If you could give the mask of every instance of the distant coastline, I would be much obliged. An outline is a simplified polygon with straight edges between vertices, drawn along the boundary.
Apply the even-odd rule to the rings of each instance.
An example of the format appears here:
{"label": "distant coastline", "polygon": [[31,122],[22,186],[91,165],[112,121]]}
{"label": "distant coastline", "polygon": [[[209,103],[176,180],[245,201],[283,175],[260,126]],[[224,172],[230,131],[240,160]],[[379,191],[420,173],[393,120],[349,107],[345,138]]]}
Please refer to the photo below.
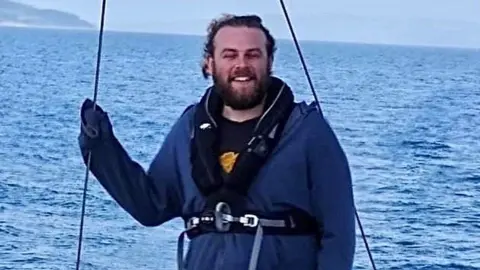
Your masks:
{"label": "distant coastline", "polygon": [[[370,18],[366,16],[350,16],[343,14],[330,14],[326,13],[321,16],[299,18],[295,22],[297,35],[301,43],[328,43],[392,46],[427,48],[473,49],[480,52],[480,37],[477,33],[480,26],[479,22],[463,20],[451,21],[435,18],[414,17],[410,18]],[[0,0],[0,28],[37,29],[85,31],[98,31],[98,27],[74,14],[52,9],[42,9],[15,1],[20,0]],[[209,20],[203,19],[164,21],[160,19],[156,24],[135,23],[131,25],[122,22],[120,27],[114,22],[103,30],[107,33],[123,33],[155,35],[169,35],[205,38],[203,26],[207,24]],[[284,19],[277,14],[265,17],[271,29],[277,39],[292,42],[291,35],[285,28]],[[313,21],[319,26],[312,30]]]}
{"label": "distant coastline", "polygon": [[67,29],[93,29],[94,25],[78,17],[77,15],[66,12],[50,9],[41,9],[28,5],[8,0],[0,0],[0,27],[10,27],[33,28],[44,28]]}
{"label": "distant coastline", "polygon": [[85,27],[79,26],[81,27],[69,26],[49,25],[41,25],[27,24],[15,22],[1,21],[0,22],[0,28],[7,28],[28,29],[42,29],[63,30],[75,30],[92,31],[96,30],[95,28],[91,27]]}

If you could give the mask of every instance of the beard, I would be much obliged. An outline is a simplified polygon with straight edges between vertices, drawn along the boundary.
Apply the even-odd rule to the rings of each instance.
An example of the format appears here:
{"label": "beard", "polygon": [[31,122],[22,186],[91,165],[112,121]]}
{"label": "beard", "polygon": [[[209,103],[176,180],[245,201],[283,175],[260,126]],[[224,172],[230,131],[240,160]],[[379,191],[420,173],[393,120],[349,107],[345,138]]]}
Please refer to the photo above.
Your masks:
{"label": "beard", "polygon": [[[216,91],[222,99],[225,105],[230,107],[235,110],[246,110],[251,109],[261,104],[266,96],[270,81],[270,76],[271,72],[268,67],[267,70],[260,78],[257,78],[256,74],[247,68],[238,69],[230,76],[220,76],[214,67],[212,77]],[[232,81],[236,77],[244,77],[251,77],[251,81],[245,86],[239,87],[232,85],[236,82]]]}

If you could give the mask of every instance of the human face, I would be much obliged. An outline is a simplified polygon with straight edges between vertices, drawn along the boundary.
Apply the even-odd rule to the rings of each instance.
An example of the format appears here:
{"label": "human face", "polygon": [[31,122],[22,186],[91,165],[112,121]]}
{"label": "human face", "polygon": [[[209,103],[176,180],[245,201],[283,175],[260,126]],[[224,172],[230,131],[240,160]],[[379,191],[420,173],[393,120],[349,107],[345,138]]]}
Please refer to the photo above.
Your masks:
{"label": "human face", "polygon": [[219,30],[216,35],[214,41],[214,56],[207,59],[207,70],[212,76],[217,90],[223,99],[225,104],[235,110],[245,110],[253,108],[261,104],[266,93],[269,81],[272,62],[267,53],[266,46],[267,42],[265,34],[261,30],[256,28],[240,27],[233,27],[227,26]]}

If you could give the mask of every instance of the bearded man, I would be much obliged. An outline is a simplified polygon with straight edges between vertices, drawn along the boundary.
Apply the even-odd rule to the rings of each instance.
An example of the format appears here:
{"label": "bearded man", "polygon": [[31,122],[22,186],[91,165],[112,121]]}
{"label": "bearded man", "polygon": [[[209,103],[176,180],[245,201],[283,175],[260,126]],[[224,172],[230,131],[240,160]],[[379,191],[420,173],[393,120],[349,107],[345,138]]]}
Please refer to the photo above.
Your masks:
{"label": "bearded man", "polygon": [[[241,16],[226,15],[210,23],[204,50],[202,72],[206,79],[212,77],[213,85],[207,89],[199,102],[187,107],[170,131],[147,171],[131,159],[114,135],[107,113],[99,105],[94,111],[92,100],[85,100],[81,109],[81,128],[79,143],[86,164],[89,151],[92,155],[90,170],[115,201],[143,226],[158,226],[174,218],[181,217],[185,222],[186,229],[180,236],[178,260],[179,269],[196,270],[230,269],[234,270],[257,269],[348,270],[352,268],[355,246],[355,219],[351,176],[347,159],[332,129],[313,104],[295,103],[292,90],[281,78],[272,75],[275,47],[275,40],[257,15]],[[186,234],[191,240],[186,258],[183,258],[183,238]]]}

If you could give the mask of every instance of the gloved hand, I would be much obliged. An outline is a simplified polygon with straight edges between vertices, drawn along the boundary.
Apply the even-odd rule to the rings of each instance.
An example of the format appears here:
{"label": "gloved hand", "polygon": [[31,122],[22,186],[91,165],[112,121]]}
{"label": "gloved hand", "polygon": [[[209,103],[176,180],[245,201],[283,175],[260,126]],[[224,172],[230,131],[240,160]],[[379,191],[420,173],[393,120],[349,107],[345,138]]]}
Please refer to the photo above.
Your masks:
{"label": "gloved hand", "polygon": [[91,149],[98,143],[109,139],[113,137],[113,132],[111,123],[107,113],[97,104],[94,111],[93,108],[93,101],[87,98],[83,103],[81,107],[80,115],[81,121],[81,129],[79,137],[79,144],[82,149]]}

